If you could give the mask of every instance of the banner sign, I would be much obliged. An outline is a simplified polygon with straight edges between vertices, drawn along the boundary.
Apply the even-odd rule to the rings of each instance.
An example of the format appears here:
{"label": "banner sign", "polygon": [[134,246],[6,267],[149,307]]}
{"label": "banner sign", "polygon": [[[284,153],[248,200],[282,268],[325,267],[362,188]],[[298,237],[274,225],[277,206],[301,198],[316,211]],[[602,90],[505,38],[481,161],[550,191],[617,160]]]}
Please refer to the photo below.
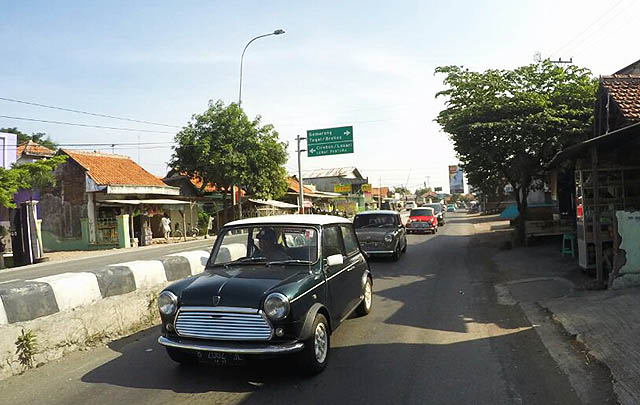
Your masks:
{"label": "banner sign", "polygon": [[351,191],[351,184],[337,184],[333,186],[333,191],[336,193],[350,193]]}
{"label": "banner sign", "polygon": [[461,168],[457,165],[449,165],[449,185],[451,194],[460,194],[464,193],[463,173]]}
{"label": "banner sign", "polygon": [[362,184],[361,187],[361,191],[365,193],[371,193],[372,191],[372,185],[370,184]]}

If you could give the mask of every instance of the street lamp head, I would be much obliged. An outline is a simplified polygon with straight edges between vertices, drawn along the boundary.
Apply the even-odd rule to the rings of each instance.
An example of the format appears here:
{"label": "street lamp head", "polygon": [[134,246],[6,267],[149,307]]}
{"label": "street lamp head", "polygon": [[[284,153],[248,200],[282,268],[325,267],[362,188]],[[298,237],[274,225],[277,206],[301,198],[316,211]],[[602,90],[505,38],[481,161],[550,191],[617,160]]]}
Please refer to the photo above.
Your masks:
{"label": "street lamp head", "polygon": [[278,29],[273,32],[274,35],[280,35],[285,33],[286,32],[282,29]]}

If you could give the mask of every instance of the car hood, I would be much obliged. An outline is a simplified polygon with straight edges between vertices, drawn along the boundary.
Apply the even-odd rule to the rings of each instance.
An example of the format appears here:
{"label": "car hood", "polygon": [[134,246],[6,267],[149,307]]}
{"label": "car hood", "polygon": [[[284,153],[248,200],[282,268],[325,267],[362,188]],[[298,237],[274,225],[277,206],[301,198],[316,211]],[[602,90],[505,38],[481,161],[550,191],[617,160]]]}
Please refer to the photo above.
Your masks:
{"label": "car hood", "polygon": [[[232,307],[259,308],[265,295],[281,286],[296,281],[309,274],[307,266],[291,266],[273,265],[268,267],[264,265],[237,265],[226,268],[222,267],[208,269],[182,290],[179,299],[181,305],[188,306],[212,306],[212,305]],[[214,304],[214,299],[217,295],[219,300]]]}
{"label": "car hood", "polygon": [[387,233],[393,232],[395,230],[392,228],[359,228],[361,229],[356,229],[356,233],[359,241],[382,241]]}

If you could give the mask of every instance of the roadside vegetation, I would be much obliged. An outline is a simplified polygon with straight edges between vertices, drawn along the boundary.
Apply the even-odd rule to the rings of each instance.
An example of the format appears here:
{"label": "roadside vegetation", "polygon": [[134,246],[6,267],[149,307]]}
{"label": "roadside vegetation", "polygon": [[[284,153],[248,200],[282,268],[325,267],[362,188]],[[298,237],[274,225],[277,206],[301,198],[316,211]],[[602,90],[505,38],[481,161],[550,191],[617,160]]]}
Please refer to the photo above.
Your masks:
{"label": "roadside vegetation", "polygon": [[449,136],[469,182],[489,196],[498,195],[507,183],[512,185],[519,214],[517,225],[517,240],[522,241],[524,237],[524,224],[527,214],[527,197],[529,192],[540,186],[546,164],[562,149],[585,139],[591,129],[597,81],[588,70],[572,65],[560,67],[547,60],[528,65],[511,70],[490,69],[483,72],[477,72],[458,66],[437,67],[436,72],[445,75],[443,82],[447,88],[437,93],[436,97],[446,97],[446,108],[439,113],[436,121]]}

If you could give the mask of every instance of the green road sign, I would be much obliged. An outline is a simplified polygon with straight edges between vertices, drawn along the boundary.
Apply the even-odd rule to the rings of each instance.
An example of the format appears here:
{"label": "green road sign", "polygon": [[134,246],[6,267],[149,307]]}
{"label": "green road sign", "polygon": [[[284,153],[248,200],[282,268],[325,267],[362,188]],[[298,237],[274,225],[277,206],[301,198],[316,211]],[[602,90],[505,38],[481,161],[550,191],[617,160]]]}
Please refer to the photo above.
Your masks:
{"label": "green road sign", "polygon": [[330,128],[326,129],[312,130],[307,131],[307,143],[308,157],[353,153],[353,126]]}

